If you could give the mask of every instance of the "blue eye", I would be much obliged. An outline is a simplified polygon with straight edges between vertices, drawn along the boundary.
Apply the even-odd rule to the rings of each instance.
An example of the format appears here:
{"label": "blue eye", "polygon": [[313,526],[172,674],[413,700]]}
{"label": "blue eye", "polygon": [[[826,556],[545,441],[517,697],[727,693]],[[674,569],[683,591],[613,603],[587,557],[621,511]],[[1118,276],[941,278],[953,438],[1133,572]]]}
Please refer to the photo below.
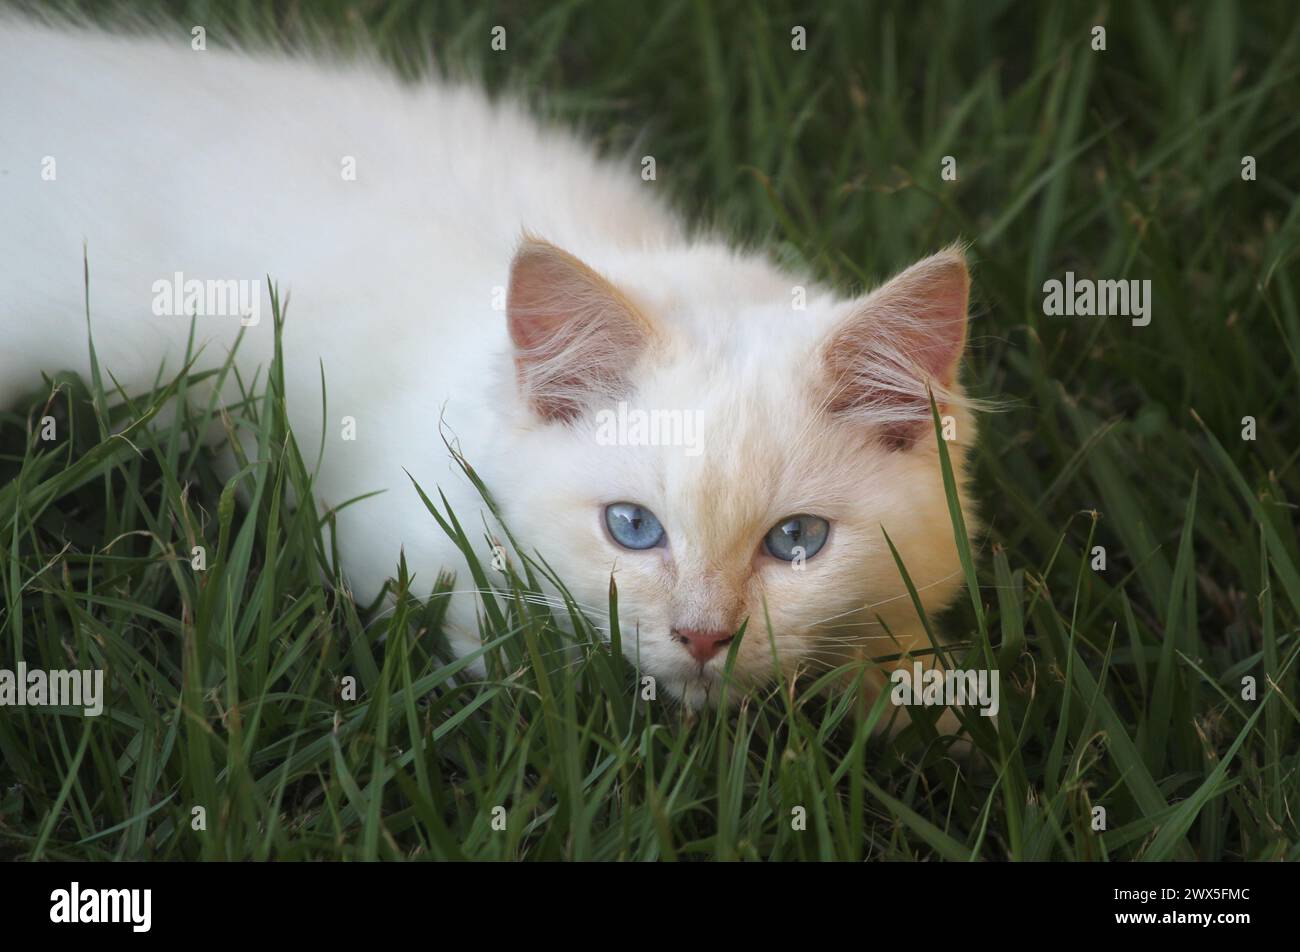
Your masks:
{"label": "blue eye", "polygon": [[626,548],[635,550],[648,549],[658,545],[665,539],[665,533],[658,519],[648,510],[638,505],[630,503],[614,503],[605,508],[605,521],[610,534],[617,543]]}
{"label": "blue eye", "polygon": [[787,561],[794,561],[799,554],[805,559],[810,559],[818,553],[825,543],[829,528],[828,522],[820,517],[809,515],[796,515],[781,521],[768,532],[765,538],[766,549],[772,556]]}

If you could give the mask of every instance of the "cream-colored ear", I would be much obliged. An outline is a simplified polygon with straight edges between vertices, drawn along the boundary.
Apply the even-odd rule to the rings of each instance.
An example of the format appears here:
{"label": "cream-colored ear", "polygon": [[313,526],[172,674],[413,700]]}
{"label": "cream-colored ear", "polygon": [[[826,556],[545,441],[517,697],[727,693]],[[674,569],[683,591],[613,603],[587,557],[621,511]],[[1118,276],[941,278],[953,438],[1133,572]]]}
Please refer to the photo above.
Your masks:
{"label": "cream-colored ear", "polygon": [[631,370],[656,336],[653,327],[614,285],[573,255],[539,238],[526,234],[512,262],[507,307],[509,330],[514,347],[517,381],[522,396],[537,414],[545,420],[569,422],[598,400],[615,398],[626,391]]}
{"label": "cream-colored ear", "polygon": [[828,407],[833,412],[852,416],[878,429],[884,439],[894,445],[906,446],[931,427],[929,391],[940,406],[957,398],[957,373],[966,337],[969,276],[962,252],[952,247],[915,264],[855,304],[828,337],[821,351],[831,389]]}

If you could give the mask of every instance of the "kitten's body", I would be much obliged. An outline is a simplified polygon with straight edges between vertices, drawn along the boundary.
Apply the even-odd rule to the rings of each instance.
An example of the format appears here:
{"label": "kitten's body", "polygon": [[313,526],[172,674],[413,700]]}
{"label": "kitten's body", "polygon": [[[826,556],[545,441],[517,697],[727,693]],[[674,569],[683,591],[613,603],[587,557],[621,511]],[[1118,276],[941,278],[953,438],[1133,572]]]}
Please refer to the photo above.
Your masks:
{"label": "kitten's body", "polygon": [[[785,666],[861,650],[896,653],[876,619],[883,618],[906,649],[920,631],[879,530],[885,524],[931,608],[948,601],[959,580],[931,435],[898,443],[881,435],[900,418],[911,427],[921,418],[911,383],[898,414],[877,389],[853,404],[824,387],[826,340],[865,307],[810,291],[806,312],[791,309],[793,280],[759,258],[688,240],[636,163],[599,162],[582,144],[468,88],[431,82],[407,88],[379,69],[191,50],[188,33],[137,39],[0,21],[0,405],[34,388],[42,370],[88,371],[81,253],[88,253],[90,314],[100,363],[133,393],[150,386],[165,355],[173,372],[184,354],[189,319],[153,314],[154,282],[173,278],[262,281],[262,321],[247,329],[238,357],[246,380],[270,359],[272,332],[265,274],[290,296],[285,334],[287,406],[297,439],[310,459],[321,439],[320,365],[329,391],[324,460],[317,491],[326,506],[383,489],[338,516],[344,573],[359,597],[371,598],[393,571],[400,546],[426,586],[443,567],[468,585],[469,571],[418,500],[405,471],[427,488],[441,487],[465,526],[479,527],[480,498],[446,455],[438,420],[492,491],[524,549],[541,551],[581,601],[600,610],[611,570],[619,580],[624,636],[646,670],[693,704],[706,696],[721,662],[702,668],[683,652],[673,630],[762,624],[765,601]],[[576,313],[613,287],[652,332],[606,341],[557,377],[569,390],[548,396],[527,390],[530,352],[515,350],[527,328],[530,282],[543,282],[547,308],[571,291]],[[551,413],[593,366],[622,359],[586,395],[700,413],[703,452],[695,457],[679,447],[607,446],[594,441],[590,413]],[[806,511],[831,520],[831,542],[800,571],[764,556],[760,540],[776,519]],[[598,513],[618,500],[641,503],[659,514],[671,542],[653,553],[620,550],[608,539]],[[197,321],[205,368],[221,364],[241,325],[238,316],[203,316]],[[925,300],[926,284],[956,281],[951,253],[903,286],[887,305]],[[475,602],[470,594],[454,599],[450,633],[459,651],[476,645]],[[746,641],[737,671],[754,681],[772,669],[765,629]],[[958,467],[973,431],[954,381],[947,383],[961,438],[952,445]],[[342,417],[355,418],[355,441],[342,440]],[[571,254],[533,240],[515,257],[525,230]],[[512,280],[510,322],[499,305]],[[586,327],[574,340],[603,339]]]}

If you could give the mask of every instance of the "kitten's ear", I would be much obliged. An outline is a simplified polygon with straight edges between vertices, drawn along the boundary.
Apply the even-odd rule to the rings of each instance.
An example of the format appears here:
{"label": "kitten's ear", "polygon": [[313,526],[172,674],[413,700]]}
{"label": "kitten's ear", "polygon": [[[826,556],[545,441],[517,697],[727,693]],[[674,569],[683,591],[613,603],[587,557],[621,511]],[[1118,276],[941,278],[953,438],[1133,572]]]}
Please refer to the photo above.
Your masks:
{"label": "kitten's ear", "polygon": [[526,234],[512,262],[507,305],[509,332],[515,348],[514,359],[520,393],[539,416],[549,421],[571,421],[596,400],[615,398],[627,390],[629,372],[655,337],[653,327],[615,286],[574,256],[541,239]]}
{"label": "kitten's ear", "polygon": [[961,397],[956,387],[958,366],[965,343],[969,277],[963,253],[955,246],[918,262],[858,302],[832,332],[821,351],[832,389],[827,408],[877,428],[887,443],[904,448],[932,429],[928,389],[940,407]]}

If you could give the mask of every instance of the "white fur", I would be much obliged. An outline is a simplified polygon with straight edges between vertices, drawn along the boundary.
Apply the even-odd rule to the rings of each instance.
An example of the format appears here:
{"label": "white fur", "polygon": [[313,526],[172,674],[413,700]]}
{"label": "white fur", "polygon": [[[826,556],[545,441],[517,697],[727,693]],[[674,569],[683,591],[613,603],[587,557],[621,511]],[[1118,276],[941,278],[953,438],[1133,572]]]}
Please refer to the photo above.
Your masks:
{"label": "white fur", "polygon": [[[313,459],[321,434],[320,365],[329,391],[320,500],[329,506],[378,489],[384,494],[342,510],[338,526],[345,575],[359,598],[371,598],[394,569],[400,547],[426,587],[446,567],[467,587],[470,573],[416,496],[404,469],[430,491],[441,486],[465,527],[482,526],[479,498],[443,449],[438,420],[490,488],[524,549],[543,553],[580,602],[601,611],[614,572],[627,651],[670,693],[696,705],[715,688],[720,660],[701,670],[670,635],[670,628],[727,626],[751,618],[737,670],[745,683],[761,681],[772,667],[764,612],[769,613],[782,666],[914,648],[921,632],[880,530],[885,525],[931,609],[947,603],[959,586],[958,567],[931,434],[900,450],[873,438],[873,421],[899,422],[888,388],[924,395],[926,380],[903,369],[926,364],[916,330],[872,316],[871,301],[845,302],[719,243],[690,241],[635,162],[602,161],[571,135],[544,128],[515,107],[491,104],[473,87],[431,82],[406,87],[378,68],[190,49],[188,31],[134,39],[0,19],[0,335],[0,405],[37,385],[41,369],[88,371],[82,278],[83,242],[89,257],[91,319],[101,363],[132,392],[150,385],[164,356],[178,370],[190,322],[151,313],[152,283],[177,271],[203,279],[275,279],[289,298],[285,345],[289,415],[305,455]],[[696,409],[704,422],[702,456],[674,447],[597,445],[589,417],[566,424],[540,420],[518,390],[505,314],[493,307],[525,229],[578,257],[615,286],[658,331],[654,348],[623,369],[636,406]],[[852,413],[833,414],[824,357],[828,343],[863,315],[879,322],[889,364],[853,372],[880,390]],[[799,572],[762,552],[762,536],[777,520],[795,513],[819,514],[833,523],[825,549]],[[670,545],[643,552],[621,550],[605,535],[601,509],[618,500],[641,503],[662,519]],[[236,317],[200,318],[204,368],[219,364],[240,326]],[[261,324],[248,330],[239,358],[246,380],[269,360],[272,328],[266,301]],[[957,466],[975,433],[958,386],[935,379],[936,391],[958,418]],[[450,617],[454,644],[461,652],[477,644],[474,598],[458,595]],[[897,288],[890,307],[910,294],[924,300],[926,273]],[[806,312],[790,308],[795,283],[810,288]],[[340,440],[343,416],[356,418],[357,441]],[[55,182],[39,177],[45,155],[58,162]],[[344,156],[356,157],[356,182],[339,173]]]}

